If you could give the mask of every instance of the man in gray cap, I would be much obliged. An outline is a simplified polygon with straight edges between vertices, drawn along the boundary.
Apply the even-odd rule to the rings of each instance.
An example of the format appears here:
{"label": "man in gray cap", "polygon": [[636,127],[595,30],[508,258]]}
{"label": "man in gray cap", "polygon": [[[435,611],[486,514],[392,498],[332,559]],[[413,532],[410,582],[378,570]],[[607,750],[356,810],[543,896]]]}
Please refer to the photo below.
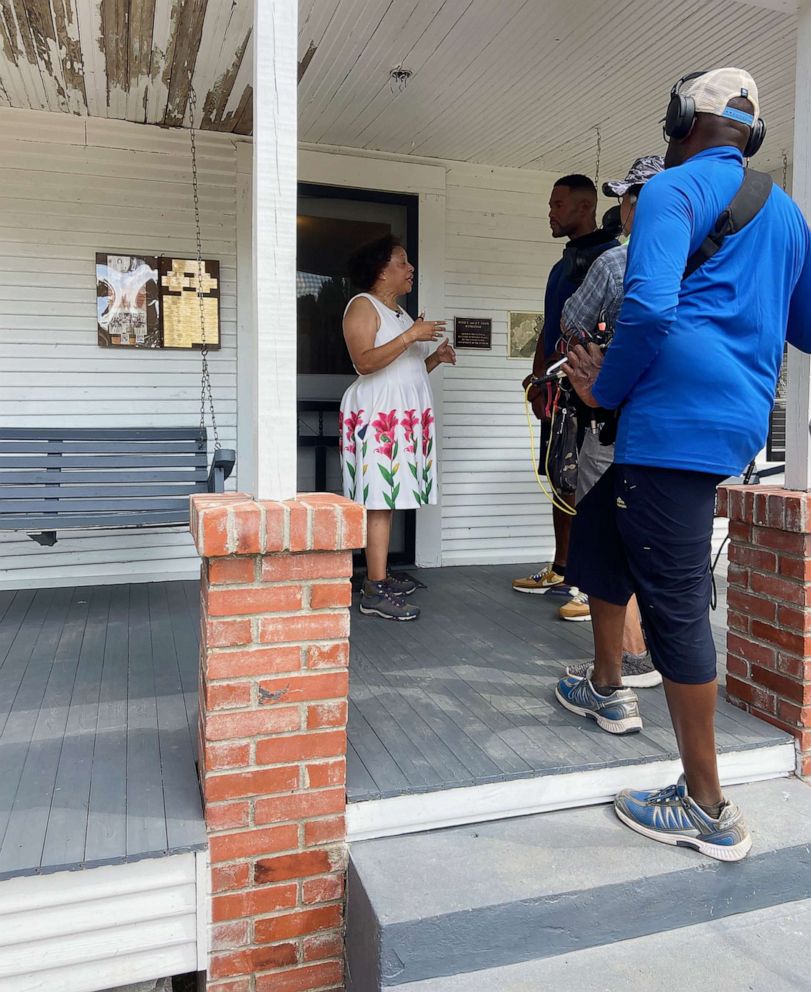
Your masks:
{"label": "man in gray cap", "polygon": [[[756,154],[765,134],[754,79],[741,69],[725,68],[683,77],[672,89],[665,120],[666,170],[648,183],[638,205],[625,275],[625,297],[611,346],[603,357],[596,347],[572,349],[567,373],[586,405],[623,410],[618,423],[614,477],[615,514],[602,539],[616,549],[617,580],[624,583],[626,599],[636,592],[653,663],[661,675],[685,774],[674,784],[659,790],[624,790],[615,798],[615,812],[626,825],[652,840],[693,849],[724,862],[745,858],[753,843],[739,808],[722,795],[715,747],[716,655],[709,619],[711,582],[709,565],[716,486],[725,478],[739,474],[764,446],[785,342],[811,353],[811,231],[797,206],[776,186],[754,173],[745,181],[744,159]],[[602,684],[619,684],[618,664],[595,667],[594,679]],[[731,237],[728,209],[746,183],[745,200],[737,202]],[[621,720],[619,704],[608,716]]]}
{"label": "man in gray cap", "polygon": [[[591,611],[596,659],[610,656],[612,665],[621,658],[622,684],[615,686],[592,684],[593,662],[567,667],[567,674],[586,683],[580,689],[613,700],[622,698],[629,709],[637,706],[636,696],[629,689],[656,686],[662,682],[647,653],[635,597],[628,602],[624,620],[620,612],[606,608],[606,604],[626,605],[624,597],[616,594],[612,555],[603,556],[603,534],[613,515],[613,479],[611,471],[614,458],[615,411],[590,410],[578,459],[578,476],[576,498],[577,515],[573,518],[566,581],[581,591],[558,610],[562,620],[577,620]],[[596,341],[602,349],[610,343],[624,297],[623,283],[628,249],[627,243],[604,253],[594,262],[579,290],[564,305],[561,323],[561,335],[565,350],[576,344]],[[604,195],[618,197],[622,231],[630,236],[639,195],[647,181],[664,169],[662,156],[646,156],[636,159],[624,179],[603,183]],[[556,696],[564,707],[584,716],[583,709],[559,686]],[[604,729],[615,732],[619,723],[604,718],[601,714],[597,722]],[[622,725],[627,727],[627,712]]]}

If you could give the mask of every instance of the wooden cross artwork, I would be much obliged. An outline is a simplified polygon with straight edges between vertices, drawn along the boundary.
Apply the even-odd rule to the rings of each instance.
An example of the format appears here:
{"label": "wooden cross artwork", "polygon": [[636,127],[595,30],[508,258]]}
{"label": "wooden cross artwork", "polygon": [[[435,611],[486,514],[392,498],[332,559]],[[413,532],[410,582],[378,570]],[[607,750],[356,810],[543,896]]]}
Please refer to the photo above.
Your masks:
{"label": "wooden cross artwork", "polygon": [[215,260],[202,260],[202,327],[201,322],[201,300],[198,294],[199,273],[197,259],[160,258],[159,262],[160,274],[160,294],[164,348],[184,348],[200,347],[205,343],[209,348],[216,349],[220,348],[219,317],[219,301],[220,293],[219,262]]}

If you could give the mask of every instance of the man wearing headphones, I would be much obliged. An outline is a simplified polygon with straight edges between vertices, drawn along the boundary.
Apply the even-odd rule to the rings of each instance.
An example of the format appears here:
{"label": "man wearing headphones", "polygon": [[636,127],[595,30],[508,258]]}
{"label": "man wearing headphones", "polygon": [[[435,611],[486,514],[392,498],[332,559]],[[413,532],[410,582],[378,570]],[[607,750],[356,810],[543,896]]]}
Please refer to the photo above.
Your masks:
{"label": "man wearing headphones", "polygon": [[[754,79],[741,69],[727,68],[686,76],[673,87],[665,121],[666,171],[650,180],[639,197],[625,275],[625,298],[611,346],[603,357],[595,346],[574,348],[567,373],[585,404],[621,410],[616,446],[614,532],[604,536],[616,553],[617,574],[625,583],[614,609],[621,612],[631,593],[636,593],[654,666],[660,671],[685,773],[676,784],[660,791],[622,791],[614,801],[617,816],[635,831],[660,842],[691,847],[720,861],[740,860],[751,848],[751,838],[738,807],[722,796],[715,749],[716,655],[709,620],[711,582],[709,564],[716,484],[740,473],[764,446],[785,342],[811,353],[811,234],[798,207],[766,178],[753,172],[744,182],[743,158],[756,154],[765,134]],[[587,700],[576,675],[560,681],[559,692],[581,698],[583,715],[598,716],[600,699]],[[621,686],[618,662],[599,658],[591,680],[604,687]],[[738,195],[757,186],[763,194],[757,204]],[[738,223],[726,226],[728,206]]]}

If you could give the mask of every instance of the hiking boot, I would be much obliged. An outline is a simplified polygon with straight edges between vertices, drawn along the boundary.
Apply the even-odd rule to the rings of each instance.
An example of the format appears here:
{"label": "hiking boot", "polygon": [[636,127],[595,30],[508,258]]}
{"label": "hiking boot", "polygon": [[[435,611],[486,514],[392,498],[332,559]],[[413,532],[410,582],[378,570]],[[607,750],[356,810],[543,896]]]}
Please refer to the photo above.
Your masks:
{"label": "hiking boot", "polygon": [[600,728],[610,733],[619,735],[638,732],[642,729],[642,720],[639,714],[637,695],[631,690],[624,688],[614,690],[610,695],[602,695],[595,690],[589,679],[567,675],[559,680],[555,690],[556,697],[563,707],[575,714],[594,719]]}
{"label": "hiking boot", "polygon": [[621,791],[614,800],[614,809],[620,820],[632,829],[646,837],[672,846],[687,847],[721,861],[738,861],[745,857],[751,848],[752,840],[737,804],[726,801],[717,819],[707,813],[688,795],[685,778],[682,774],[676,784],[661,790]]}
{"label": "hiking boot", "polygon": [[385,581],[390,592],[396,595],[403,596],[411,595],[417,588],[417,583],[409,577],[405,576],[396,577],[392,574],[388,574]]}
{"label": "hiking boot", "polygon": [[[662,676],[653,666],[649,653],[642,655],[634,655],[624,652],[622,658],[622,683],[624,687],[633,688],[645,688],[659,686],[662,681]],[[591,678],[594,665],[593,661],[566,666],[566,674],[582,678]]]}
{"label": "hiking boot", "polygon": [[554,587],[559,586],[564,583],[564,576],[557,573],[550,567],[542,572],[535,573],[525,578],[519,578],[512,581],[512,588],[516,591],[523,593],[536,594],[542,594]]}
{"label": "hiking boot", "polygon": [[359,609],[361,613],[368,615],[374,615],[385,619],[401,621],[417,620],[421,612],[417,607],[406,605],[403,597],[395,594],[388,588],[387,581],[373,582],[367,579],[363,584]]}
{"label": "hiking boot", "polygon": [[558,612],[560,619],[570,621],[590,621],[591,617],[588,596],[584,593],[578,591],[573,596],[569,602],[560,607]]}

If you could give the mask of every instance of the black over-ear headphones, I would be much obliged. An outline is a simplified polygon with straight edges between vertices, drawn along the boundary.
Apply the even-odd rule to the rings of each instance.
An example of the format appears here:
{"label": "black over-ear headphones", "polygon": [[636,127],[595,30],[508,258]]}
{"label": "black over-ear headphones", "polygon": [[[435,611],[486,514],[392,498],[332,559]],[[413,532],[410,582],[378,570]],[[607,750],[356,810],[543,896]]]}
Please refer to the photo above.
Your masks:
{"label": "black over-ear headphones", "polygon": [[[696,112],[694,99],[688,95],[683,95],[679,92],[683,84],[706,74],[706,70],[685,75],[675,83],[671,90],[671,95],[664,123],[664,130],[666,137],[681,140],[688,135],[695,120]],[[755,155],[762,145],[766,134],[766,127],[763,119],[759,118],[751,126],[749,138],[743,152],[744,157],[749,158]]]}

